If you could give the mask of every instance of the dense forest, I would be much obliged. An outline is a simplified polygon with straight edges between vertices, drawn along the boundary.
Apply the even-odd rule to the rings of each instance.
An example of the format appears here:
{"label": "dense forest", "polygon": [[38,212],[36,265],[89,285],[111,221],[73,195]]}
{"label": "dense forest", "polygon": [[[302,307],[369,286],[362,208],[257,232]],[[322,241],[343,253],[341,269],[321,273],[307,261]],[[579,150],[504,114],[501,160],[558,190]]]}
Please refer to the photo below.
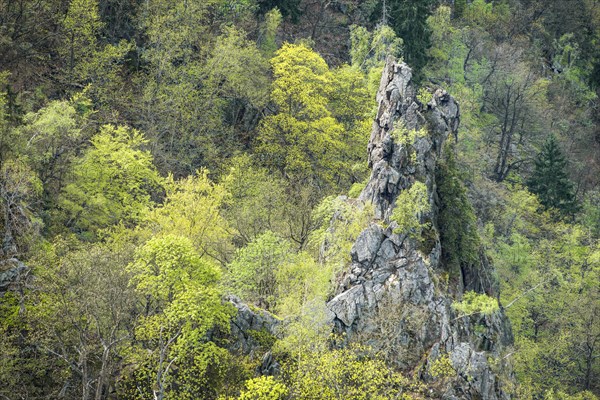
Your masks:
{"label": "dense forest", "polygon": [[[350,336],[332,326],[327,304],[360,277],[349,269],[362,257],[361,238],[378,226],[403,239],[425,258],[440,242],[439,270],[423,277],[453,303],[446,318],[474,338],[499,321],[508,345],[486,358],[502,399],[592,400],[600,398],[600,0],[0,0],[0,399],[274,399],[493,399],[459,394],[456,382],[480,382],[476,372],[461,371],[453,353],[427,348],[401,353],[385,348],[394,331],[411,343],[435,317],[414,309],[401,313],[394,307],[377,306],[377,331]],[[392,213],[379,212],[364,197],[373,191],[373,120],[383,118],[376,94],[392,58],[410,65],[415,91],[414,104],[426,117],[448,93],[459,104],[460,123],[429,162],[418,143],[433,133],[396,123],[390,128],[391,148],[402,150],[401,167],[418,177],[391,199]],[[472,285],[463,277],[480,275],[484,265],[486,285]]]}

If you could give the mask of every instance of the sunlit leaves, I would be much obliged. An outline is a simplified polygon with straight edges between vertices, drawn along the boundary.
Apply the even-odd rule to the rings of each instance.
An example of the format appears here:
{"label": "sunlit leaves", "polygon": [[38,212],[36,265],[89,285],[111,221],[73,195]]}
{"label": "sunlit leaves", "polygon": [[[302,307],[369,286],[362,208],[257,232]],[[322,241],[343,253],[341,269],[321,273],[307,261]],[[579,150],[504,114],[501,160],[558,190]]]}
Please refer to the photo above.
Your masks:
{"label": "sunlit leaves", "polygon": [[296,45],[284,44],[271,61],[275,80],[272,87],[271,97],[278,108],[278,113],[264,118],[259,128],[256,150],[262,163],[271,169],[277,170],[288,180],[296,183],[312,181],[321,191],[347,182],[351,178],[348,167],[362,158],[358,153],[358,147],[365,143],[367,126],[363,122],[367,116],[368,107],[364,80],[357,71],[346,67],[336,71],[331,71],[323,59],[316,53],[303,44]]}
{"label": "sunlit leaves", "polygon": [[263,376],[246,381],[245,386],[246,388],[241,393],[238,399],[241,400],[277,400],[284,399],[288,392],[288,389],[281,383],[277,381],[271,376]]}
{"label": "sunlit leaves", "polygon": [[321,56],[303,44],[295,45],[285,43],[277,52],[276,55],[271,61],[275,78],[272,91],[272,98],[282,111],[299,119],[317,119],[329,115],[326,108],[328,101],[328,94],[332,91],[331,76],[328,66]]}
{"label": "sunlit leaves", "polygon": [[418,237],[424,227],[421,221],[423,214],[430,211],[429,198],[426,185],[421,182],[417,181],[409,188],[401,192],[396,200],[396,204],[391,217],[392,221],[397,222],[396,232],[407,234],[414,237]]}
{"label": "sunlit leaves", "polygon": [[220,275],[219,271],[210,261],[200,258],[190,240],[184,237],[172,235],[154,237],[136,252],[134,263],[129,264],[128,269],[133,275],[131,282],[145,299],[144,312],[139,319],[137,328],[135,332],[141,347],[131,354],[134,360],[147,362],[152,373],[156,378],[157,385],[153,389],[154,395],[162,398],[166,394],[189,399],[208,382],[205,375],[210,364],[218,364],[224,350],[220,349],[213,343],[208,342],[206,335],[210,329],[217,327],[225,332],[229,329],[229,320],[233,314],[229,306],[221,302],[221,293],[217,286]]}
{"label": "sunlit leaves", "polygon": [[472,291],[464,293],[462,300],[459,302],[453,303],[452,307],[459,312],[459,316],[469,316],[478,314],[485,315],[489,315],[499,310],[498,300],[485,294],[479,294]]}
{"label": "sunlit leaves", "polygon": [[224,186],[212,182],[208,177],[208,171],[202,170],[193,175],[177,180],[170,176],[165,181],[166,198],[163,204],[149,213],[146,219],[149,228],[155,233],[174,234],[184,237],[191,241],[201,256],[207,255],[220,260],[228,248],[231,233],[228,228],[228,224],[221,214],[221,210],[231,197]]}
{"label": "sunlit leaves", "polygon": [[294,397],[300,399],[312,399],[317,398],[327,400],[332,399],[349,398],[358,400],[363,399],[374,399],[381,400],[396,397],[403,399],[410,399],[409,392],[413,389],[410,380],[386,366],[384,362],[375,356],[369,355],[369,349],[361,346],[353,346],[348,348],[328,350],[317,352],[307,352],[300,357],[297,364],[291,368],[291,374],[290,390]]}
{"label": "sunlit leaves", "polygon": [[146,142],[141,132],[128,128],[105,125],[91,140],[92,145],[76,163],[72,183],[66,186],[60,198],[60,205],[66,214],[66,224],[83,233],[93,233],[99,229],[108,227],[119,222],[132,223],[139,220],[151,205],[151,193],[160,187],[161,180],[152,163],[152,156],[142,148]]}

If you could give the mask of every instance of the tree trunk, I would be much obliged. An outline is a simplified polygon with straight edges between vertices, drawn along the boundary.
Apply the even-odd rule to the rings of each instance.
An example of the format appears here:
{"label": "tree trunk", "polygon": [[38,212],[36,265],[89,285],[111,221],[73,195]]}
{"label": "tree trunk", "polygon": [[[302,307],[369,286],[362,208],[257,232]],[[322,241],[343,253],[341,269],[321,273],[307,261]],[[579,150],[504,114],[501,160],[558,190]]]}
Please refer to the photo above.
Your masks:
{"label": "tree trunk", "polygon": [[106,381],[107,366],[110,353],[110,346],[104,346],[101,362],[101,368],[98,379],[95,396],[95,400],[102,400],[103,389]]}

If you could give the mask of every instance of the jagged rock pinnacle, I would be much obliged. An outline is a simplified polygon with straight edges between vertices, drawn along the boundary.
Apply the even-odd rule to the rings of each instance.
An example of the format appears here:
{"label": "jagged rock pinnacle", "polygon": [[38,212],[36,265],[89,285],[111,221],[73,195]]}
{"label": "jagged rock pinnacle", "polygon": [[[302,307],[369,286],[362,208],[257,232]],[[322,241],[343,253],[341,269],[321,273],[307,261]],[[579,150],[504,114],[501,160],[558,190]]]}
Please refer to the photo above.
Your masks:
{"label": "jagged rock pinnacle", "polygon": [[[458,103],[442,89],[435,89],[426,105],[417,99],[417,92],[411,80],[413,72],[406,64],[387,59],[377,96],[379,105],[368,148],[371,176],[359,199],[373,204],[375,212],[373,221],[358,237],[351,251],[351,262],[335,297],[328,303],[334,331],[345,334],[346,340],[366,343],[401,369],[419,374],[425,381],[433,380],[428,369],[439,357],[448,357],[456,373],[455,377],[444,382],[440,387],[440,397],[447,399],[509,399],[510,395],[488,362],[488,357],[499,357],[512,342],[510,326],[502,310],[491,316],[458,318],[450,305],[462,294],[462,287],[449,291],[443,277],[444,269],[441,260],[441,244],[437,224],[435,168],[444,142],[451,134],[456,136],[460,117]],[[420,217],[431,222],[430,245],[423,248],[415,239],[394,231],[395,223],[390,219],[398,196],[403,190],[407,190],[417,181],[426,184],[431,211]],[[407,130],[427,129],[427,135],[416,135],[412,143],[401,142],[393,132],[402,127]]]}
{"label": "jagged rock pinnacle", "polygon": [[[416,91],[412,83],[412,70],[404,63],[397,63],[389,57],[385,66],[377,95],[378,109],[368,146],[369,166],[373,169],[370,179],[359,200],[372,202],[375,207],[376,217],[382,219],[389,217],[390,208],[399,192],[409,187],[416,178],[430,178],[435,168],[435,163],[445,141],[450,134],[456,135],[459,124],[459,106],[446,91],[439,89],[432,94],[431,99],[427,104],[420,104],[417,99]],[[401,145],[393,142],[392,133],[399,124],[403,124],[407,130],[417,130],[427,126],[429,133],[426,137],[418,138],[414,146],[416,150],[416,163],[410,163],[407,155]]]}

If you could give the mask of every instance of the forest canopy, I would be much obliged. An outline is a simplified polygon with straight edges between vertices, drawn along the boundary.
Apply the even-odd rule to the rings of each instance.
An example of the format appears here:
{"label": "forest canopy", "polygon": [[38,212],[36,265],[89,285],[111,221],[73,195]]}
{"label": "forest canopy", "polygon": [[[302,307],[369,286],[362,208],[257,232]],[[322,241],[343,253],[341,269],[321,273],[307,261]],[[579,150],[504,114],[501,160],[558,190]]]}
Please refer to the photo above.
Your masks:
{"label": "forest canopy", "polygon": [[[435,172],[439,227],[422,218],[431,211],[426,182],[416,182],[398,197],[392,221],[379,221],[426,248],[428,232],[439,229],[444,267],[438,280],[451,296],[459,292],[454,272],[471,269],[482,259],[496,268],[492,283],[500,289],[497,297],[469,291],[455,299],[456,318],[489,317],[500,310],[509,317],[515,342],[509,355],[511,397],[523,399],[597,399],[600,394],[600,8],[599,0],[335,0],[0,0],[0,398],[11,399],[424,399],[457,375],[447,355],[437,359],[426,383],[416,371],[404,371],[365,343],[337,346],[343,339],[330,336],[325,306],[343,282],[355,241],[374,218],[374,209],[359,196],[371,174],[367,148],[378,107],[375,97],[387,57],[408,62],[419,86],[418,103],[426,109],[437,90],[445,89],[460,104],[460,130],[441,153]],[[253,329],[249,339],[257,348],[248,353],[235,346],[237,303],[284,327],[276,334]],[[394,140],[413,156],[411,145],[428,132],[397,127]],[[264,373],[265,353],[279,361],[277,374]]]}

